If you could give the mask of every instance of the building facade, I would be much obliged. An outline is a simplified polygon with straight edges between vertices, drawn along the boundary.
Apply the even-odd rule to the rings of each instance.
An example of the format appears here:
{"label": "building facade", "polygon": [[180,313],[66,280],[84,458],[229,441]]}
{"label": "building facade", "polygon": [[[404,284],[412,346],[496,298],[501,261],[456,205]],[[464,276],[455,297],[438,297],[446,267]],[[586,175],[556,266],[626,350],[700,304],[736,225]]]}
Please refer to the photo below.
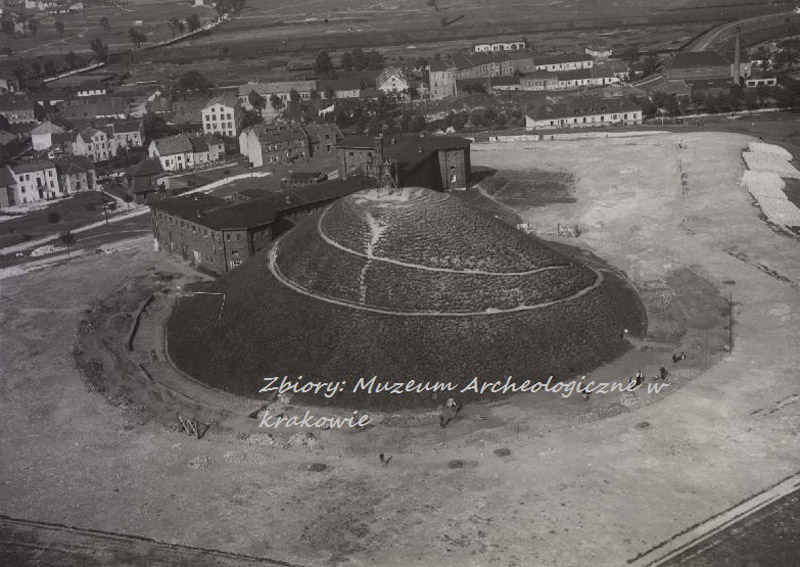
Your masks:
{"label": "building facade", "polygon": [[110,139],[106,131],[91,127],[88,127],[78,132],[72,147],[73,156],[84,156],[90,159],[94,163],[106,161],[117,154],[118,145],[112,136]]}
{"label": "building facade", "polygon": [[305,129],[298,123],[282,123],[269,125],[261,123],[246,129],[240,134],[239,139],[240,154],[247,157],[252,167],[260,167],[270,164],[289,164],[308,159],[310,155],[310,138]]}
{"label": "building facade", "polygon": [[9,205],[17,205],[53,199],[63,196],[59,183],[58,176],[55,164],[50,161],[44,160],[23,163],[14,165],[9,165],[4,168],[4,184],[6,188],[6,200]]}
{"label": "building facade", "polygon": [[383,70],[376,79],[376,88],[381,91],[387,94],[394,93],[402,93],[408,90],[410,84],[408,78],[402,70],[396,67],[390,66]]}
{"label": "building facade", "polygon": [[90,191],[98,189],[95,169],[94,165],[88,158],[81,156],[70,156],[70,157],[54,160],[62,193],[65,195],[83,191]]}
{"label": "building facade", "polygon": [[537,130],[585,128],[608,126],[629,126],[642,124],[642,109],[628,98],[602,98],[591,96],[576,96],[565,101],[553,104],[543,104],[526,116],[526,131]]}
{"label": "building facade", "polygon": [[211,100],[201,111],[203,129],[204,134],[219,134],[226,137],[236,137],[240,134],[243,118],[242,104],[239,99],[231,93],[228,93]]}
{"label": "building facade", "polygon": [[163,170],[175,172],[194,169],[224,160],[224,143],[213,136],[191,137],[181,134],[175,136],[153,140],[148,147],[148,157],[152,159],[158,159]]}

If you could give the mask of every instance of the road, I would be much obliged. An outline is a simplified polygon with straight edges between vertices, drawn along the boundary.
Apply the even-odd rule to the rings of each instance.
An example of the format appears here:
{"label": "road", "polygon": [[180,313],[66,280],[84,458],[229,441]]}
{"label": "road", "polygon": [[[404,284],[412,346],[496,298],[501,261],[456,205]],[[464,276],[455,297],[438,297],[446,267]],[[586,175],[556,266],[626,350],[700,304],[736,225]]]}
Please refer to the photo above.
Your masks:
{"label": "road", "polygon": [[781,25],[787,17],[798,18],[791,12],[783,12],[785,13],[771,14],[734,21],[715,28],[702,36],[687,46],[685,50],[695,52],[713,49],[734,35],[737,26],[741,26],[742,31],[746,31],[766,27]]}

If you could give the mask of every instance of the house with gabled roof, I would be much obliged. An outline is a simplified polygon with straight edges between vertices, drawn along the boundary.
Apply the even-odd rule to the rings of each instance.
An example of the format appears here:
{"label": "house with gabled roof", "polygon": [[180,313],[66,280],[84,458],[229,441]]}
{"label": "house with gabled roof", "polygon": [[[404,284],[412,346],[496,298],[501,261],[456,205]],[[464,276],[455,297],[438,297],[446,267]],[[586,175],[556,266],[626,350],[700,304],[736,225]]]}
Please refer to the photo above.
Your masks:
{"label": "house with gabled roof", "polygon": [[243,119],[243,114],[242,105],[238,97],[230,91],[209,101],[203,108],[201,112],[203,128],[204,134],[218,134],[228,137],[235,137],[240,133]]}
{"label": "house with gabled roof", "polygon": [[118,145],[113,136],[109,137],[108,131],[89,126],[79,131],[72,146],[72,154],[78,156],[84,156],[88,158],[94,163],[106,161],[117,154]]}
{"label": "house with gabled roof", "polygon": [[148,147],[148,157],[158,159],[164,171],[181,171],[195,168],[219,161],[224,159],[224,143],[213,136],[191,137],[184,134],[174,136],[153,140]]}
{"label": "house with gabled roof", "polygon": [[63,194],[66,195],[77,192],[94,190],[98,189],[94,164],[87,158],[83,156],[69,156],[62,158],[53,160],[57,170],[60,186]]}
{"label": "house with gabled roof", "polygon": [[389,66],[380,73],[376,79],[376,88],[385,93],[403,93],[409,88],[410,84],[408,79],[402,69],[393,66]]}
{"label": "house with gabled roof", "polygon": [[53,139],[54,135],[64,134],[65,130],[61,127],[48,121],[46,121],[38,125],[30,131],[33,151],[40,151],[49,150],[53,145]]}

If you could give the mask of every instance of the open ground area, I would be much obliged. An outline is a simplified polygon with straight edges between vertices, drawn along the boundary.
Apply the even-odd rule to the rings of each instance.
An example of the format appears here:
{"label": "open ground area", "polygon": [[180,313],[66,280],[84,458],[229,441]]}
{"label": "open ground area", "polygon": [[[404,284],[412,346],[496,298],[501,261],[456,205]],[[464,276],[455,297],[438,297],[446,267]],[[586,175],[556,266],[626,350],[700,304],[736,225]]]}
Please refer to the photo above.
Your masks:
{"label": "open ground area", "polygon": [[[206,277],[154,250],[147,234],[107,246],[105,253],[55,257],[0,271],[0,334],[3,352],[0,402],[0,540],[16,542],[0,551],[1,560],[78,565],[143,565],[142,556],[171,565],[252,565],[280,560],[294,565],[587,566],[703,565],[796,566],[799,416],[798,346],[800,334],[800,240],[766,223],[742,181],[742,152],[755,137],[741,133],[681,132],[636,138],[473,144],[472,161],[482,180],[464,198],[523,223],[562,254],[580,254],[588,267],[606,264],[636,287],[648,315],[648,333],[629,334],[627,352],[588,373],[596,381],[623,381],[641,370],[650,385],[662,366],[669,369],[669,382],[659,394],[644,390],[582,397],[525,393],[492,402],[468,403],[447,428],[439,427],[437,411],[374,411],[374,423],[360,430],[266,430],[252,417],[262,404],[208,389],[180,374],[169,360],[162,329],[177,297],[187,297]],[[177,429],[177,416],[199,418],[203,439]],[[306,407],[282,397],[270,409],[302,417]],[[580,237],[567,237],[559,228],[578,226]],[[545,187],[555,187],[558,198],[547,198]],[[794,122],[785,135],[797,137]]]}

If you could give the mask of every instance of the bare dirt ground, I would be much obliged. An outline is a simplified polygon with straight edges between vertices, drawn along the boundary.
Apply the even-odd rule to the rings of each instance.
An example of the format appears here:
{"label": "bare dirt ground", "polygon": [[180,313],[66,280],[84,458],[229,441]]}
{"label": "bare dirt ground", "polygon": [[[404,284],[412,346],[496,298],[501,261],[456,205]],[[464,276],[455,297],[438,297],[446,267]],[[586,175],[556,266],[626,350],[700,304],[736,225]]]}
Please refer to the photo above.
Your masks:
{"label": "bare dirt ground", "polygon": [[[259,432],[256,420],[202,413],[202,418],[222,420],[201,441],[179,432],[167,420],[170,396],[162,397],[152,418],[124,400],[112,405],[101,394],[88,392],[71,354],[80,323],[101,310],[116,349],[147,290],[171,289],[152,310],[155,318],[168,297],[197,276],[152,251],[148,237],[126,242],[118,253],[78,258],[21,276],[0,279],[0,333],[3,355],[0,403],[0,515],[142,536],[164,542],[311,565],[619,565],[800,469],[796,448],[800,425],[797,345],[800,341],[800,250],[798,242],[765,226],[740,182],[741,152],[751,138],[737,134],[664,134],[647,139],[475,145],[472,162],[496,170],[567,170],[575,177],[574,200],[519,213],[545,236],[559,223],[583,226],[581,238],[563,240],[598,254],[646,289],[653,314],[663,304],[662,325],[627,355],[592,374],[594,379],[622,379],[641,369],[651,377],[662,364],[671,368],[670,396],[579,400],[527,394],[500,403],[468,407],[452,426],[440,430],[433,418],[401,416],[361,433],[315,431],[315,441],[292,445]],[[732,292],[735,307],[734,348],[726,354],[725,290]],[[134,399],[142,379],[120,377]],[[158,346],[147,331],[138,346],[144,352]],[[683,349],[688,359],[672,366],[671,352]],[[677,303],[658,303],[663,291],[678,297]],[[394,455],[388,467],[380,465],[378,452]],[[314,462],[328,465],[321,473],[307,469]],[[498,458],[492,451],[509,447],[510,455]],[[681,188],[681,171],[688,173],[688,190]],[[176,279],[159,278],[158,273],[175,273]]]}

